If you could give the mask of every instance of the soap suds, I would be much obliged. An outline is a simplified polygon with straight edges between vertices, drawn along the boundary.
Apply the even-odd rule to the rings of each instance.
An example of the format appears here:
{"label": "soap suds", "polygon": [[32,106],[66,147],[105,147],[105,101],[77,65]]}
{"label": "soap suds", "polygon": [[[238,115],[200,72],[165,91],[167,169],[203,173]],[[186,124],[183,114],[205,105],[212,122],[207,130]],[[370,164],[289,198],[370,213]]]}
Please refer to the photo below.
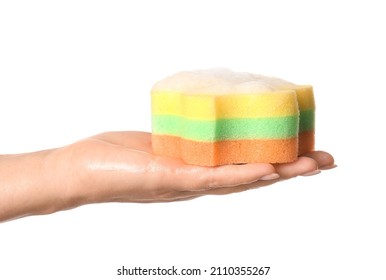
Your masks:
{"label": "soap suds", "polygon": [[226,68],[214,68],[212,69],[190,71],[182,71],[166,78],[156,83],[152,88],[152,92],[163,91],[193,94],[216,94],[253,93],[270,92],[288,89],[292,89],[296,87],[296,85],[287,81],[277,78],[260,75],[244,72],[235,72]]}

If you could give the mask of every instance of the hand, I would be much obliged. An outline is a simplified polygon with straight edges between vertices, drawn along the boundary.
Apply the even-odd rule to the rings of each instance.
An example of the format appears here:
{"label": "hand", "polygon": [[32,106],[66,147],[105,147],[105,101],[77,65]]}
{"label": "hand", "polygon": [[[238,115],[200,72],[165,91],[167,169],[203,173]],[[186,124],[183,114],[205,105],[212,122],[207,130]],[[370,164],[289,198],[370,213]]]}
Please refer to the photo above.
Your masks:
{"label": "hand", "polygon": [[73,154],[72,158],[77,159],[75,166],[81,171],[82,177],[81,183],[76,187],[76,192],[82,191],[86,197],[92,198],[98,202],[114,201],[129,202],[157,202],[189,199],[208,194],[217,194],[230,193],[250,188],[272,184],[280,180],[287,179],[301,175],[309,175],[318,173],[320,168],[334,165],[334,159],[327,153],[319,151],[310,153],[299,158],[296,162],[276,165],[262,163],[239,165],[228,165],[216,167],[203,167],[184,164],[181,160],[157,156],[152,153],[151,142],[151,134],[144,132],[107,132],[87,139],[64,148],[64,154]]}
{"label": "hand", "polygon": [[181,160],[157,156],[152,154],[151,143],[151,134],[144,132],[107,132],[82,140],[70,145],[60,148],[23,155],[5,156],[0,157],[0,169],[5,171],[0,181],[8,182],[8,188],[0,188],[0,220],[8,219],[35,214],[46,214],[91,203],[110,202],[165,202],[190,199],[209,194],[226,194],[268,185],[300,175],[316,174],[320,169],[333,166],[334,162],[332,156],[324,152],[313,152],[300,157],[296,162],[276,165],[262,163],[239,165],[228,165],[216,167],[203,167],[184,164]]}

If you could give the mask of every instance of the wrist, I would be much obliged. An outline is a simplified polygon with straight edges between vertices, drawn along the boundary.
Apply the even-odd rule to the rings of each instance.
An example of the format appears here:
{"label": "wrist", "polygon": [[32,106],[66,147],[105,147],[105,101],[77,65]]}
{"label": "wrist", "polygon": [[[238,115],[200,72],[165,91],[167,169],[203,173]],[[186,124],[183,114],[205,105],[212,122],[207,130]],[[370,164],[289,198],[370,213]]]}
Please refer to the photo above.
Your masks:
{"label": "wrist", "polygon": [[32,153],[12,155],[2,155],[0,158],[0,221],[5,220],[19,218],[25,216],[51,213],[63,209],[63,202],[58,195],[59,190],[47,180],[47,159],[54,150],[47,150]]}

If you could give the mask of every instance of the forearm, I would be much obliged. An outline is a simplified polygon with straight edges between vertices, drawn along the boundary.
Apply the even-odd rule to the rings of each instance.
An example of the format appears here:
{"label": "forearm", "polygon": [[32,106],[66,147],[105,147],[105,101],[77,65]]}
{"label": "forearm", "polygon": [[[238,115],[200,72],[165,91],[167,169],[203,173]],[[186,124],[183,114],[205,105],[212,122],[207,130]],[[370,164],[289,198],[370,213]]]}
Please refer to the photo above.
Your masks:
{"label": "forearm", "polygon": [[47,168],[49,164],[48,159],[53,150],[47,150],[33,153],[14,155],[0,155],[0,221],[8,220],[30,215],[50,213],[57,211],[64,207],[63,202],[61,202],[59,191],[55,185],[51,184],[47,175]]}

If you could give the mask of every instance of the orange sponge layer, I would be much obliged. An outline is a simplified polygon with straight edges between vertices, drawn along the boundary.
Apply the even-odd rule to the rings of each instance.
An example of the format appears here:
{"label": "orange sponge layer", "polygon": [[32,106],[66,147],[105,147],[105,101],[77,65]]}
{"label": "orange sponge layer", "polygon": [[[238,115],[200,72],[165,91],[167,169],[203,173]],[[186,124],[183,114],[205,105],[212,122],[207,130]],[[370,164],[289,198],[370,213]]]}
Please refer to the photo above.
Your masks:
{"label": "orange sponge layer", "polygon": [[157,150],[160,155],[169,157],[180,158],[187,163],[196,165],[211,166],[239,163],[266,162],[276,163],[291,162],[296,160],[298,155],[298,138],[264,140],[260,139],[250,140],[228,140],[212,142],[205,142],[188,140],[174,136],[152,134],[152,142],[153,148]]}
{"label": "orange sponge layer", "polygon": [[313,129],[312,131],[308,131],[302,132],[299,134],[299,149],[298,154],[301,155],[308,152],[314,151],[315,141],[315,133]]}

